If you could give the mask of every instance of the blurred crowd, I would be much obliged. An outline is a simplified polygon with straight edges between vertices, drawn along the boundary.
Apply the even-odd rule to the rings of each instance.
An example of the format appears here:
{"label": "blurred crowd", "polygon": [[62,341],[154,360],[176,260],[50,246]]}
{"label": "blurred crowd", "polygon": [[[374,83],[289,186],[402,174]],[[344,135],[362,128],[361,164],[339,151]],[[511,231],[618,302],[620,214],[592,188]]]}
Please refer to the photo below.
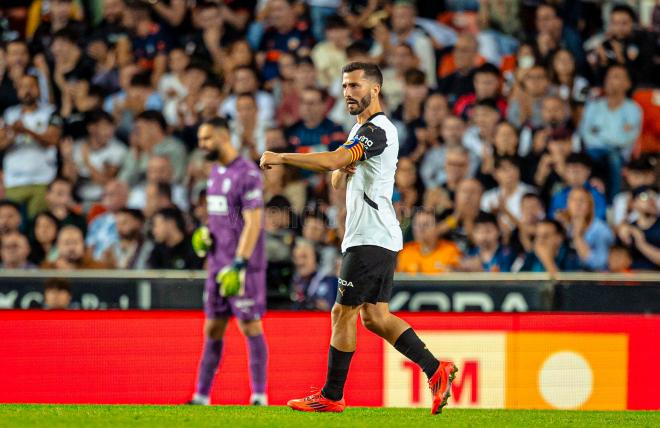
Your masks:
{"label": "blurred crowd", "polygon": [[[196,147],[196,131],[202,121],[219,115],[230,119],[232,141],[243,155],[257,161],[263,150],[309,152],[333,150],[343,143],[355,119],[346,113],[341,91],[341,66],[350,61],[376,61],[383,71],[382,105],[399,130],[400,154],[393,201],[407,242],[399,257],[399,272],[430,274],[449,272],[659,271],[660,267],[660,198],[658,194],[660,126],[660,1],[514,0],[46,0],[21,1],[3,0],[0,6],[0,153],[0,260],[4,269],[145,269],[199,269],[205,264],[192,252],[189,236],[193,229],[207,220],[205,189],[209,167]],[[344,232],[345,194],[331,189],[328,176],[281,167],[264,172],[269,287],[290,297],[297,307],[327,309],[334,299],[340,243]]]}

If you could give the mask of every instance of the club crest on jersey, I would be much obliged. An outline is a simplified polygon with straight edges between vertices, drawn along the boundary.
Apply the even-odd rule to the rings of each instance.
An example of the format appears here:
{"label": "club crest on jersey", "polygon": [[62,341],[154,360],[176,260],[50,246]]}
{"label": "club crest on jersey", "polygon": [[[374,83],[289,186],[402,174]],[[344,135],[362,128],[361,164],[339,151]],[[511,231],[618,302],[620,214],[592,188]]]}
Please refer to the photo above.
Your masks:
{"label": "club crest on jersey", "polygon": [[221,190],[222,193],[228,193],[231,187],[231,179],[227,178],[225,178],[222,183]]}

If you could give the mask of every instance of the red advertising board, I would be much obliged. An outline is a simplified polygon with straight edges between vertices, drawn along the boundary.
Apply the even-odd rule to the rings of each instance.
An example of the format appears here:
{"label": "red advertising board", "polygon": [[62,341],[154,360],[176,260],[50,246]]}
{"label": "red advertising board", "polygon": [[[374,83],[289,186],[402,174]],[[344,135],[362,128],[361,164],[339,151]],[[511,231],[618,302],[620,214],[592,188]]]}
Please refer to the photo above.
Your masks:
{"label": "red advertising board", "polygon": [[[412,324],[437,356],[455,360],[461,370],[453,388],[452,405],[462,407],[623,409],[660,409],[660,345],[654,333],[660,330],[660,316],[583,314],[480,314],[406,313],[401,316]],[[202,339],[202,313],[182,311],[0,311],[0,403],[134,403],[177,404],[189,399],[193,388]],[[330,336],[329,313],[270,312],[264,322],[270,353],[268,391],[271,404],[283,404],[290,398],[306,394],[314,386],[321,386],[325,378],[327,347]],[[350,405],[373,406],[425,406],[428,399],[423,374],[379,338],[359,326],[358,344],[346,389],[346,399]],[[246,349],[237,328],[233,324],[228,330],[222,364],[217,376],[212,399],[214,403],[245,404],[249,396]]]}

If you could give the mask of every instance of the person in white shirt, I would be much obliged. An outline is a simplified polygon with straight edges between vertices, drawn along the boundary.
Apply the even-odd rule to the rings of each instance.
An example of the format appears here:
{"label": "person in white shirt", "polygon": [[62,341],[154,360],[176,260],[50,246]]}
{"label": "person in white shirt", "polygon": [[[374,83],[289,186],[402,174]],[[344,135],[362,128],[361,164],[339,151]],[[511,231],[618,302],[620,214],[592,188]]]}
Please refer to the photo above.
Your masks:
{"label": "person in white shirt", "polygon": [[266,129],[272,125],[271,121],[259,120],[259,110],[255,96],[251,93],[243,93],[237,95],[236,104],[236,118],[230,122],[230,129],[232,145],[244,156],[256,161],[266,149]]}
{"label": "person in white shirt", "polygon": [[17,87],[17,93],[21,104],[6,108],[0,130],[0,150],[5,152],[3,160],[4,182],[6,189],[6,197],[20,204],[26,204],[29,218],[46,209],[45,196],[47,184],[55,178],[57,171],[57,147],[61,134],[62,120],[56,114],[54,105],[38,103],[40,94],[38,78],[28,73],[20,78]]}
{"label": "person in white shirt", "polygon": [[495,164],[494,177],[498,184],[496,188],[486,191],[481,198],[481,209],[486,212],[493,213],[497,213],[500,225],[508,226],[510,230],[514,228],[517,221],[521,216],[521,201],[523,196],[528,193],[535,193],[534,188],[520,181],[520,162],[518,158],[514,156],[503,156],[495,159]]}
{"label": "person in white shirt", "polygon": [[139,183],[131,188],[127,205],[129,208],[143,210],[145,207],[147,199],[147,188],[150,183],[165,183],[171,185],[171,192],[172,202],[180,209],[185,212],[189,209],[189,202],[185,187],[173,181],[173,168],[169,158],[164,155],[153,155],[147,163],[146,180]]}
{"label": "person in white shirt", "polygon": [[76,195],[86,204],[100,201],[103,193],[103,187],[107,182],[115,177],[123,163],[128,150],[126,145],[114,137],[115,128],[113,116],[102,110],[95,110],[87,115],[87,127],[88,135],[85,139],[75,142],[69,156],[63,156],[64,169],[73,175],[68,177],[73,180],[77,178]]}

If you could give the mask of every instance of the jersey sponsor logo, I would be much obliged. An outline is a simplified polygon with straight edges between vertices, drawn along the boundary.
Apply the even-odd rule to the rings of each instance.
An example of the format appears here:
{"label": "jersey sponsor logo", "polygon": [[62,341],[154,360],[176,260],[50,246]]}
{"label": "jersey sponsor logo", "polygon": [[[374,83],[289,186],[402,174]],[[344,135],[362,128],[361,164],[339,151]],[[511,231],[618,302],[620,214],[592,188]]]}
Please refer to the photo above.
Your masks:
{"label": "jersey sponsor logo", "polygon": [[228,212],[228,205],[226,196],[218,195],[207,195],[207,209],[209,214],[213,214],[226,215]]}
{"label": "jersey sponsor logo", "polygon": [[372,140],[367,137],[363,135],[360,136],[355,138],[363,145],[365,149],[368,149],[372,147],[374,143],[373,140]]}

